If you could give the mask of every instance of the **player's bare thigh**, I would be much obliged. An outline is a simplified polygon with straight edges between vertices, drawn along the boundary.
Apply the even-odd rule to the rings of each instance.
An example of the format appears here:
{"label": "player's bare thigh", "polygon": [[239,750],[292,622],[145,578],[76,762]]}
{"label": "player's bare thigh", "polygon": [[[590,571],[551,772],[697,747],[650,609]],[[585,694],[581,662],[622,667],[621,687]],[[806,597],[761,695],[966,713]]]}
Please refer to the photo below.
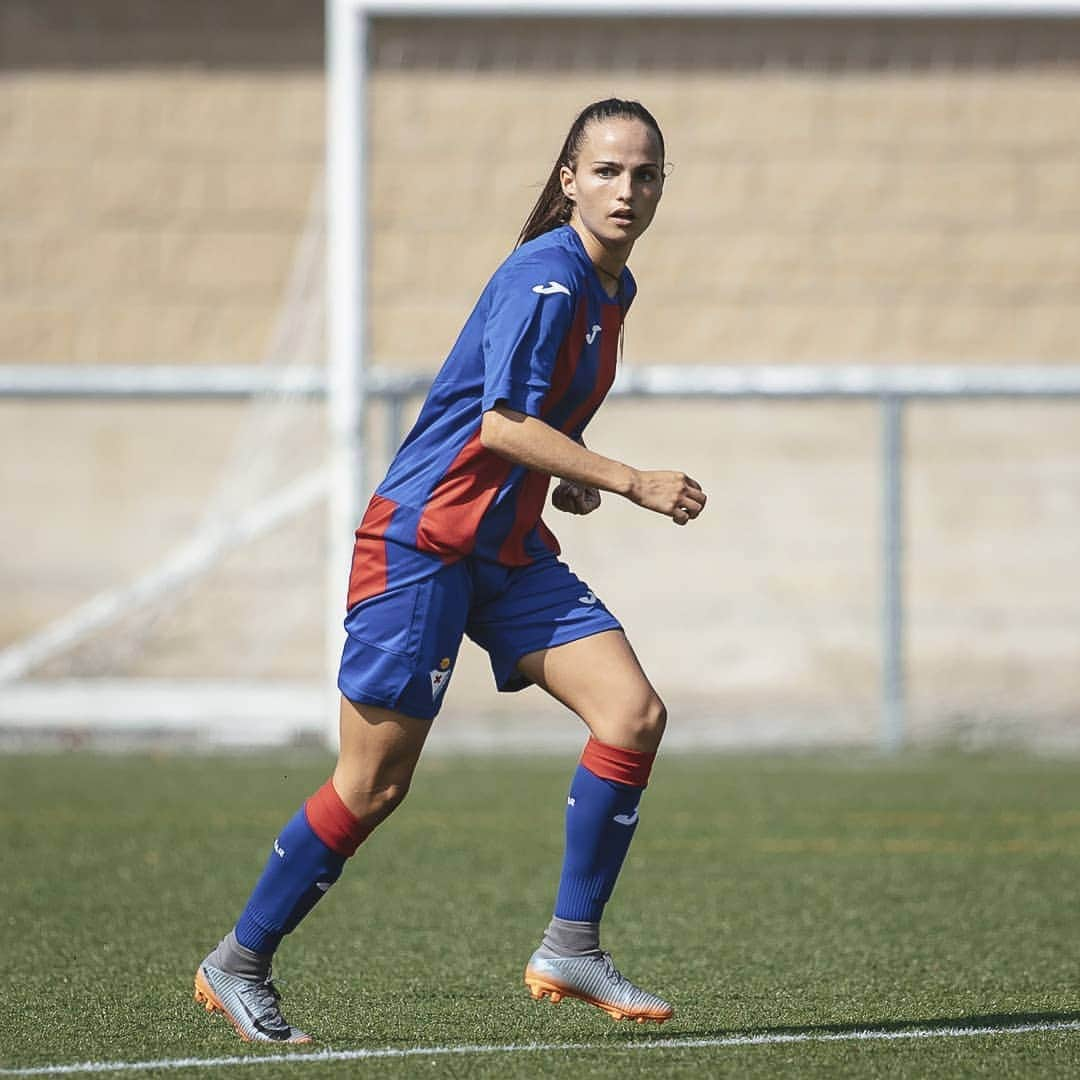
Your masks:
{"label": "player's bare thigh", "polygon": [[334,787],[349,810],[359,818],[376,822],[385,817],[399,804],[406,794],[432,722],[405,715],[394,710],[351,701],[342,696],[340,710],[340,749],[333,777]]}
{"label": "player's bare thigh", "polygon": [[610,630],[571,642],[528,654],[519,661],[518,668],[524,675],[580,716],[596,739],[609,745],[650,752],[655,751],[659,745],[666,721],[666,708],[649,681],[623,632],[619,630]]}

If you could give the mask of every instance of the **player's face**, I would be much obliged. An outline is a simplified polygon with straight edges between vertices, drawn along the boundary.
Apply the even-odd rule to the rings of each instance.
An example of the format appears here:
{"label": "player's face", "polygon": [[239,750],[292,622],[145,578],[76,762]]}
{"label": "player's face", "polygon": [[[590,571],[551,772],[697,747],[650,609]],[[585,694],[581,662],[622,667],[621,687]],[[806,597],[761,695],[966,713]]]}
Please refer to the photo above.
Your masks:
{"label": "player's face", "polygon": [[618,118],[589,124],[586,129],[576,168],[563,167],[560,174],[564,193],[573,200],[580,223],[604,248],[627,251],[652,221],[663,190],[663,163],[656,133],[648,126],[635,118]]}

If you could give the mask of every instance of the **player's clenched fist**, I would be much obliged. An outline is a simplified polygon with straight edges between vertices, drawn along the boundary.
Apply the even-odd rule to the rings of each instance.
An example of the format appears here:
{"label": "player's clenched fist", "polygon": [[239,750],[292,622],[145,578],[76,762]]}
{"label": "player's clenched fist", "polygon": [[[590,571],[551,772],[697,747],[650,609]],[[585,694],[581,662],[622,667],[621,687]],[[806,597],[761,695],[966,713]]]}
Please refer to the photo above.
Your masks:
{"label": "player's clenched fist", "polygon": [[592,512],[600,506],[601,498],[599,491],[594,487],[563,480],[555,488],[552,493],[552,503],[557,509],[571,514],[584,515]]}
{"label": "player's clenched fist", "polygon": [[676,471],[643,471],[636,474],[633,488],[630,495],[632,501],[643,507],[668,516],[678,525],[685,525],[700,514],[706,504],[706,496],[698,483],[684,473]]}

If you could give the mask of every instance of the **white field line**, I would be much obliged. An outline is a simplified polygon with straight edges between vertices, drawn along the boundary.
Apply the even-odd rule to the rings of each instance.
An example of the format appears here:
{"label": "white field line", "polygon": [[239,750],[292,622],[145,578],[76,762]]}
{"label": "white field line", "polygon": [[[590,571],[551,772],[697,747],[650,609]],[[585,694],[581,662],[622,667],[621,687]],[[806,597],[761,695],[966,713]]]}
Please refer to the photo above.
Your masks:
{"label": "white field line", "polygon": [[0,1076],[21,1077],[207,1068],[287,1063],[299,1065],[382,1059],[512,1054],[546,1052],[679,1050],[791,1044],[866,1041],[893,1041],[1071,1032],[1080,1033],[1080,1021],[1060,1021],[1010,1026],[921,1028],[904,1030],[865,1029],[846,1032],[751,1034],[699,1039],[654,1039],[620,1043],[605,1042],[496,1044],[365,1049],[208,1058],[159,1059],[136,1062],[91,1062],[22,1068],[0,1068]]}

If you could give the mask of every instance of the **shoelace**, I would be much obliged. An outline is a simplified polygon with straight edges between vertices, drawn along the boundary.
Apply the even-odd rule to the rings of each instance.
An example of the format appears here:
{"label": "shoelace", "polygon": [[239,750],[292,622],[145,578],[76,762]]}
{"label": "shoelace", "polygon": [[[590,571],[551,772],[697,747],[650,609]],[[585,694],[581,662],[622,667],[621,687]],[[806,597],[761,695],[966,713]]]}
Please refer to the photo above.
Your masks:
{"label": "shoelace", "polygon": [[606,951],[601,951],[601,957],[604,963],[606,975],[611,982],[618,984],[622,982],[624,978],[615,966],[611,954]]}
{"label": "shoelace", "polygon": [[278,1007],[281,995],[272,981],[268,978],[260,982],[252,983],[249,988],[245,988],[244,993],[251,1003],[253,1010],[258,1010],[260,1022],[277,1025],[283,1028],[288,1027]]}

